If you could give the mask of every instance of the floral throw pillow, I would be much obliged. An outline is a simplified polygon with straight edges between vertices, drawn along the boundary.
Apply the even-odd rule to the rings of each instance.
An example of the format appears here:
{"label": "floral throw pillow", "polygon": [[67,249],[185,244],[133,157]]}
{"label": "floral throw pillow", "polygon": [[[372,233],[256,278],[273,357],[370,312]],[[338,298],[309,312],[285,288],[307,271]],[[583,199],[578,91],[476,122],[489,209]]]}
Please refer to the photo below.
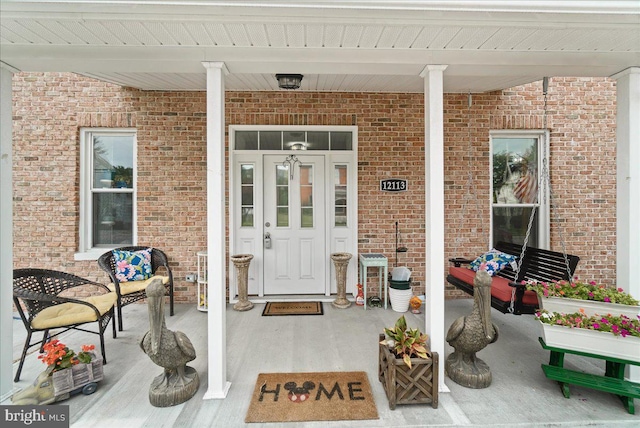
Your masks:
{"label": "floral throw pillow", "polygon": [[145,280],[152,276],[151,256],[152,248],[148,248],[144,250],[134,251],[114,250],[112,251],[116,268],[116,277],[119,282],[123,282]]}
{"label": "floral throw pillow", "polygon": [[475,259],[470,265],[470,268],[475,271],[481,270],[485,270],[492,276],[493,276],[508,265],[510,265],[514,271],[517,267],[517,257],[499,251],[495,249],[491,249],[491,250]]}

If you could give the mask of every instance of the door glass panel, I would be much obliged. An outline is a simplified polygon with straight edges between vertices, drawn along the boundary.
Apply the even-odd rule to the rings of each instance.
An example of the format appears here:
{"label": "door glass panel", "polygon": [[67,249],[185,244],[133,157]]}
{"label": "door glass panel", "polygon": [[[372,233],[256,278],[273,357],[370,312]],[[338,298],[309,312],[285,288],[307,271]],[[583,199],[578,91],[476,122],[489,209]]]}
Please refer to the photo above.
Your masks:
{"label": "door glass panel", "polygon": [[241,226],[246,227],[252,227],[254,223],[254,164],[242,164],[240,169],[241,177]]}
{"label": "door glass panel", "polygon": [[347,169],[346,165],[337,165],[334,170],[334,190],[335,198],[334,202],[335,218],[335,226],[347,226]]}
{"label": "door glass panel", "polygon": [[307,150],[329,150],[329,132],[307,132],[307,145],[308,143]]}
{"label": "door glass panel", "polygon": [[284,165],[276,165],[276,195],[277,217],[277,227],[288,227],[289,225],[289,167]]}
{"label": "door glass panel", "polygon": [[313,227],[313,167],[310,165],[300,165],[300,190],[301,212],[301,227]]}

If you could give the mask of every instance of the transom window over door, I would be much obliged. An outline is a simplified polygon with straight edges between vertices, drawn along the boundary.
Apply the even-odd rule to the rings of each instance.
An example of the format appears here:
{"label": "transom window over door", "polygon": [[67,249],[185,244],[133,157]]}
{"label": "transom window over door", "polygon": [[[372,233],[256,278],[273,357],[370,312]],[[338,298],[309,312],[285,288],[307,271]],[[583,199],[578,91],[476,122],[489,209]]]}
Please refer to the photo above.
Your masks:
{"label": "transom window over door", "polygon": [[538,197],[543,154],[547,152],[544,132],[514,133],[492,132],[491,137],[491,235],[492,245],[500,241],[512,242],[520,245],[524,243],[531,215],[535,209],[533,222],[529,233],[528,246],[547,248],[549,224],[548,219],[548,197]]}

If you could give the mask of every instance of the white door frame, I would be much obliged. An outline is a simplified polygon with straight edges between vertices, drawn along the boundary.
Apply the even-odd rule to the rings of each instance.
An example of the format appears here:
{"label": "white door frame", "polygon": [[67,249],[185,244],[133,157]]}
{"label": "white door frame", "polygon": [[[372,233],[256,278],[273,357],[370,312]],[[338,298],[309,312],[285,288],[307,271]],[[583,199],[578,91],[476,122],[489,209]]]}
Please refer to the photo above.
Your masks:
{"label": "white door frame", "polygon": [[[355,296],[358,277],[358,185],[357,126],[289,126],[267,125],[229,125],[229,213],[229,255],[249,252],[254,255],[249,272],[249,293],[253,302],[258,303],[296,298],[296,300],[331,300],[330,295],[336,292],[335,273],[333,264],[330,260],[330,254],[334,252],[348,252],[353,255],[347,271],[347,291]],[[325,263],[325,279],[326,285],[323,299],[320,295],[304,296],[264,296],[263,261],[264,249],[263,245],[262,226],[264,221],[262,209],[264,203],[261,180],[263,176],[263,155],[283,155],[283,160],[290,154],[306,154],[325,155],[325,201],[335,201],[333,183],[334,169],[339,166],[346,166],[348,173],[348,192],[347,227],[334,227],[335,215],[333,203],[325,203],[325,243],[327,263]],[[292,150],[235,150],[235,131],[349,131],[353,134],[352,150],[323,150],[303,152]],[[239,229],[240,209],[240,196],[239,192],[240,164],[252,164],[254,168],[254,219],[252,227]],[[229,261],[229,300],[232,304],[238,300],[234,265]]]}

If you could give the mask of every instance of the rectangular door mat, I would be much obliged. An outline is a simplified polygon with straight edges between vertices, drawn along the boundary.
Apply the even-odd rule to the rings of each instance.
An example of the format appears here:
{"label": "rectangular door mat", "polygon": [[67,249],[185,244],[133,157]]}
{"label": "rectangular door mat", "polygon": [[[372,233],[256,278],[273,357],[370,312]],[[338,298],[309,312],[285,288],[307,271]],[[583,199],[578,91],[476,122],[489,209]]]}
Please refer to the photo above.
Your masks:
{"label": "rectangular door mat", "polygon": [[263,316],[273,316],[296,315],[323,315],[323,307],[322,302],[268,302],[265,307],[262,313]]}
{"label": "rectangular door mat", "polygon": [[380,419],[377,411],[366,372],[316,372],[314,373],[262,373],[258,375],[250,405],[245,420],[248,423],[316,421],[360,420]]}

